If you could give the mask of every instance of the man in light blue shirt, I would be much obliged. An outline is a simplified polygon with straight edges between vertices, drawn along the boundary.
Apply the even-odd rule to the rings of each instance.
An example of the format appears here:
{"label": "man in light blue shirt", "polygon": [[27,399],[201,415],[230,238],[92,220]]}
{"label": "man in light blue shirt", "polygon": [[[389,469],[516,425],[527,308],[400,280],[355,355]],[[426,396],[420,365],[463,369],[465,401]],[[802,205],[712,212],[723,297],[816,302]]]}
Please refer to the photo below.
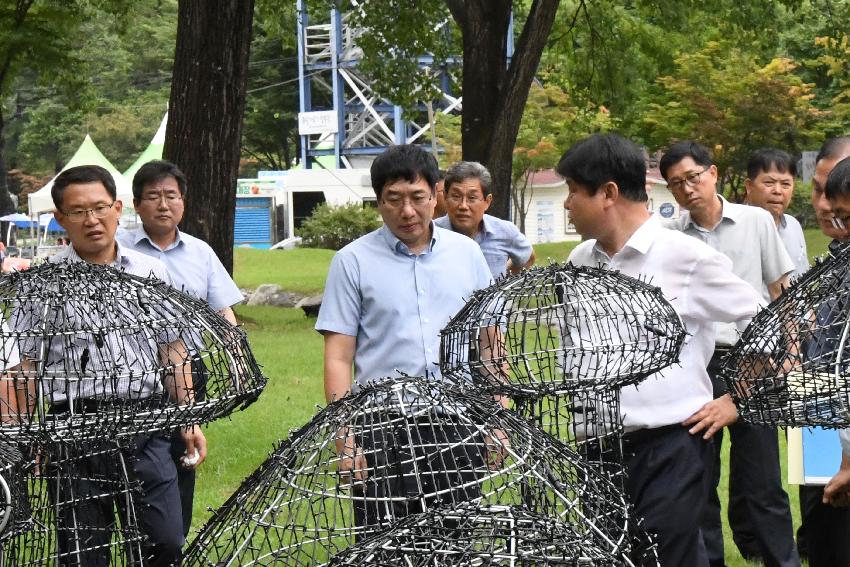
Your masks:
{"label": "man in light blue shirt", "polygon": [[[186,177],[176,165],[162,160],[154,160],[143,165],[133,178],[133,196],[135,209],[142,221],[142,226],[132,231],[119,230],[115,239],[125,247],[158,259],[167,267],[173,286],[193,296],[206,301],[226,319],[235,325],[236,321],[232,306],[244,300],[242,294],[209,245],[200,239],[181,232],[177,227],[184,214],[184,199],[187,189]],[[175,436],[172,440],[172,454],[177,466],[183,518],[184,535],[188,535],[191,525],[195,479],[195,470],[185,466],[182,460],[185,447]],[[203,384],[205,373],[202,365],[192,365],[196,381]],[[201,395],[203,388],[197,389]]]}
{"label": "man in light blue shirt", "polygon": [[514,274],[535,263],[534,250],[526,237],[513,223],[485,214],[492,200],[491,188],[492,180],[491,175],[485,167],[477,162],[462,161],[454,165],[446,172],[445,185],[445,200],[448,215],[434,220],[436,226],[454,231],[472,238],[480,246],[494,279],[509,271]]}
{"label": "man in light blue shirt", "polygon": [[[440,331],[476,290],[490,285],[490,273],[479,247],[468,238],[434,226],[432,220],[438,171],[435,159],[423,149],[412,145],[393,146],[375,159],[371,167],[371,179],[384,225],[344,247],[336,254],[330,266],[321,307],[315,328],[324,335],[324,387],[328,402],[344,397],[352,388],[352,377],[359,387],[371,381],[398,375],[397,371],[439,379]],[[412,470],[410,459],[399,461],[397,456],[411,445],[407,440],[368,432],[354,432],[343,427],[335,437],[340,469],[362,482],[372,470],[397,471],[401,486],[390,487],[381,482],[369,483],[365,499],[353,498],[355,522],[359,527],[385,522],[387,512],[378,506],[391,495],[395,518],[413,512],[419,504],[408,497],[421,490],[414,485],[425,470]],[[459,448],[465,434],[448,424],[441,430],[445,436],[435,440],[432,424],[423,425],[417,432],[416,446],[456,441]],[[454,474],[438,470],[433,478],[446,479]],[[451,481],[443,488],[448,495],[454,490]]]}

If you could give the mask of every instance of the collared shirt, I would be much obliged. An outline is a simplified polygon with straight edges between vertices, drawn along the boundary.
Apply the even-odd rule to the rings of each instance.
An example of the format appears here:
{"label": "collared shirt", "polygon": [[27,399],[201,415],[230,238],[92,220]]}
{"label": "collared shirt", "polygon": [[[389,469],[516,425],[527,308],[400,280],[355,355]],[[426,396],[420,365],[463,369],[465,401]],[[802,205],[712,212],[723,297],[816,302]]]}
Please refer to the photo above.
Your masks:
{"label": "collared shirt", "polygon": [[[17,332],[30,335],[21,338],[19,344],[21,353],[29,359],[43,363],[42,384],[51,405],[77,399],[100,398],[121,398],[144,399],[155,393],[162,393],[161,369],[151,367],[150,362],[159,359],[159,347],[177,339],[163,330],[155,336],[142,324],[136,329],[115,327],[116,310],[123,307],[122,298],[69,298],[61,305],[53,305],[50,311],[42,315],[43,306],[35,293],[30,301],[26,290],[21,290],[21,299],[10,317],[10,326]],[[142,277],[156,277],[170,284],[170,277],[164,265],[157,260],[116,244],[116,258],[111,267]],[[50,258],[51,262],[84,262],[71,245]],[[56,325],[67,332],[50,336],[33,336],[31,330]],[[40,353],[44,348],[46,352],[43,362]]]}
{"label": "collared shirt", "polygon": [[439,379],[440,331],[465,304],[475,291],[490,284],[491,275],[479,247],[469,238],[434,226],[430,245],[420,254],[413,254],[385,225],[344,247],[334,256],[328,274],[322,303],[315,329],[321,332],[328,331],[356,337],[354,364],[355,383],[362,385],[374,380],[397,375],[396,370],[411,375],[431,374]]}
{"label": "collared shirt", "polygon": [[197,298],[207,301],[213,309],[217,311],[241,302],[244,297],[210,246],[202,240],[177,230],[176,240],[164,249],[160,248],[148,235],[142,226],[134,230],[119,229],[115,238],[124,246],[151,257],[156,258],[165,264],[171,277],[174,287]]}
{"label": "collared shirt", "polygon": [[791,277],[796,279],[808,270],[810,266],[808,258],[807,249],[803,230],[797,219],[790,215],[784,214],[781,219],[778,228],[779,235],[795,267]]}
{"label": "collared shirt", "polygon": [[[784,275],[792,272],[795,267],[779,236],[773,217],[761,208],[731,203],[718,194],[722,207],[721,221],[711,229],[703,228],[694,222],[688,211],[682,210],[678,219],[665,220],[665,227],[681,231],[700,240],[728,257],[732,262],[732,271],[759,292],[766,302],[770,301],[767,285],[776,282]],[[737,343],[738,335],[733,325],[719,324],[717,328],[717,344],[729,346]],[[725,301],[725,296],[707,290],[715,301]]]}
{"label": "collared shirt", "polygon": [[[531,244],[523,233],[511,222],[485,214],[483,216],[481,229],[474,238],[480,247],[493,277],[496,278],[503,275],[507,272],[507,262],[509,258],[514,266],[521,267],[527,263],[531,256],[533,250]],[[434,220],[434,225],[454,231],[448,215]]]}
{"label": "collared shirt", "polygon": [[646,428],[655,428],[679,423],[689,417],[712,399],[712,388],[706,368],[714,348],[714,321],[736,323],[740,329],[745,328],[763,301],[752,287],[732,273],[730,260],[710,247],[681,233],[663,228],[654,214],[632,235],[621,250],[610,258],[594,240],[585,241],[575,248],[568,260],[577,265],[606,267],[634,277],[643,276],[660,288],[682,320],[688,334],[680,355],[680,364],[671,366],[645,380],[638,386],[628,386],[621,390],[621,408],[625,430],[630,431]]}

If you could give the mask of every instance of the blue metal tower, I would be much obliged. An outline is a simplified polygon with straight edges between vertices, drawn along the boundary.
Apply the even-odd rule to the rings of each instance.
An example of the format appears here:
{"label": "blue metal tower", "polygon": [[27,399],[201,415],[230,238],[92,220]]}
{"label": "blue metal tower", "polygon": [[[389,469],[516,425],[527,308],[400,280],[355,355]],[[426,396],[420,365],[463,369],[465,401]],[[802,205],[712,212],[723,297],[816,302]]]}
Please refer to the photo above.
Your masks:
{"label": "blue metal tower", "polygon": [[[297,0],[298,64],[300,95],[300,113],[331,111],[335,114],[311,115],[336,123],[328,124],[323,133],[301,135],[301,162],[305,168],[312,168],[319,156],[333,156],[333,168],[368,167],[374,157],[390,145],[406,143],[432,143],[432,114],[460,112],[462,99],[450,93],[448,75],[444,69],[441,73],[441,99],[435,102],[430,118],[427,106],[422,104],[414,120],[405,119],[402,108],[376,94],[369,79],[359,71],[358,62],[362,53],[356,45],[357,32],[346,23],[347,17],[336,9],[331,10],[328,21],[317,23],[308,21],[307,0]],[[331,105],[320,106],[313,102],[319,99],[319,90],[330,96]],[[420,61],[421,68],[433,67],[433,59],[424,56]]]}

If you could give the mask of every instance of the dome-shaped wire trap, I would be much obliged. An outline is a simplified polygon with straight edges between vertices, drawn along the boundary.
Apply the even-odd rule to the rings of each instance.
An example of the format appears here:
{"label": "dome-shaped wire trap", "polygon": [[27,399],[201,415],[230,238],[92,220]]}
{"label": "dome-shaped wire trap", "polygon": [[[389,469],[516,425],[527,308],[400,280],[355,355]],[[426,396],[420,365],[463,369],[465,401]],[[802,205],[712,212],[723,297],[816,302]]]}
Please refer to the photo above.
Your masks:
{"label": "dome-shaped wire trap", "polygon": [[0,334],[4,374],[0,386],[0,435],[12,439],[36,440],[101,439],[133,435],[205,422],[227,415],[257,398],[266,383],[242,330],[233,326],[207,305],[155,279],[140,278],[109,267],[82,263],[47,263],[27,271],[0,277],[0,300],[5,318]]}
{"label": "dome-shaped wire trap", "polygon": [[563,444],[490,399],[455,390],[433,380],[408,377],[374,383],[322,410],[313,420],[286,440],[213,516],[187,550],[185,565],[255,565],[318,566],[355,543],[388,528],[395,519],[469,501],[484,506],[515,506],[568,523],[590,544],[612,555],[625,556],[629,551],[630,516],[624,495],[615,485]]}
{"label": "dome-shaped wire trap", "polygon": [[13,523],[0,538],[0,564],[20,566],[54,566],[83,567],[95,565],[143,565],[142,540],[137,514],[137,498],[141,487],[132,477],[132,463],[115,442],[94,443],[56,443],[34,450],[26,465],[26,490],[17,506],[27,512],[26,519]]}
{"label": "dome-shaped wire trap", "polygon": [[434,510],[400,519],[384,532],[341,552],[330,561],[329,565],[359,567],[445,567],[532,566],[539,567],[584,565],[597,567],[625,565],[622,560],[598,548],[576,527],[554,518],[534,513],[523,508],[496,505],[483,507],[463,504],[455,508]]}
{"label": "dome-shaped wire trap", "polygon": [[843,246],[835,255],[813,267],[752,320],[736,345],[724,360],[721,373],[743,420],[753,423],[777,426],[850,427],[850,285],[850,246]]}
{"label": "dome-shaped wire trap", "polygon": [[524,271],[477,292],[442,331],[441,368],[443,375],[474,380],[479,387],[513,396],[572,393],[582,389],[594,389],[602,386],[617,387],[635,383],[677,361],[686,334],[680,318],[658,288],[637,279],[609,270],[563,264],[553,264]]}

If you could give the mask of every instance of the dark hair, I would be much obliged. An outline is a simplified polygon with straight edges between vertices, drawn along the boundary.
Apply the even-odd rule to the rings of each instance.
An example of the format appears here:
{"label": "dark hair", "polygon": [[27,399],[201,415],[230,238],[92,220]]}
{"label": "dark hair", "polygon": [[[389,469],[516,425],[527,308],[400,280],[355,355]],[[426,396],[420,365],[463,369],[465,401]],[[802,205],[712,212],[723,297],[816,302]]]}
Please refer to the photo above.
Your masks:
{"label": "dark hair", "polygon": [[370,171],[372,186],[378,199],[380,200],[384,186],[389,182],[403,179],[411,183],[421,178],[427,182],[433,195],[438,178],[439,172],[436,160],[433,156],[421,147],[410,144],[392,146],[376,157],[371,166]]}
{"label": "dark hair", "polygon": [[752,153],[747,164],[747,175],[750,180],[754,180],[760,173],[769,171],[775,169],[781,173],[787,173],[796,178],[797,173],[796,160],[788,153],[782,150],[774,148],[761,148]]}
{"label": "dark hair", "polygon": [[850,149],[850,136],[840,136],[836,137],[830,138],[823,143],[816,157],[815,163],[817,163],[824,159],[834,159],[838,157],[847,150]]}
{"label": "dark hair", "polygon": [[605,183],[612,181],[617,184],[621,195],[630,201],[645,202],[649,199],[646,190],[646,167],[643,151],[635,144],[618,134],[595,134],[576,143],[566,151],[556,167],[556,171],[563,177],[571,179],[587,188],[588,192],[592,195]]}
{"label": "dark hair", "polygon": [[483,196],[486,197],[490,194],[492,183],[492,177],[487,168],[478,162],[470,161],[460,161],[449,168],[446,174],[444,187],[447,192],[456,183],[460,183],[468,179],[477,179],[480,184]]}
{"label": "dark hair", "polygon": [[669,147],[662,157],[659,163],[659,169],[662,176],[667,181],[667,170],[676,164],[687,157],[691,157],[696,164],[706,167],[713,165],[711,154],[707,148],[701,144],[697,142],[689,140],[683,140],[675,143]]}
{"label": "dark hair", "polygon": [[850,156],[837,163],[830,173],[825,184],[824,193],[827,199],[831,200],[837,198],[850,196]]}
{"label": "dark hair", "polygon": [[64,191],[70,184],[83,184],[100,182],[113,200],[117,200],[117,192],[115,182],[110,172],[101,166],[93,165],[83,165],[70,168],[60,173],[55,179],[51,191],[51,195],[54,205],[57,210],[61,211]]}
{"label": "dark hair", "polygon": [[141,166],[134,176],[132,184],[133,197],[136,202],[141,201],[143,192],[145,186],[162,180],[168,177],[173,177],[177,182],[181,195],[185,195],[187,190],[187,184],[185,176],[181,170],[174,164],[168,161],[162,160],[152,160]]}

